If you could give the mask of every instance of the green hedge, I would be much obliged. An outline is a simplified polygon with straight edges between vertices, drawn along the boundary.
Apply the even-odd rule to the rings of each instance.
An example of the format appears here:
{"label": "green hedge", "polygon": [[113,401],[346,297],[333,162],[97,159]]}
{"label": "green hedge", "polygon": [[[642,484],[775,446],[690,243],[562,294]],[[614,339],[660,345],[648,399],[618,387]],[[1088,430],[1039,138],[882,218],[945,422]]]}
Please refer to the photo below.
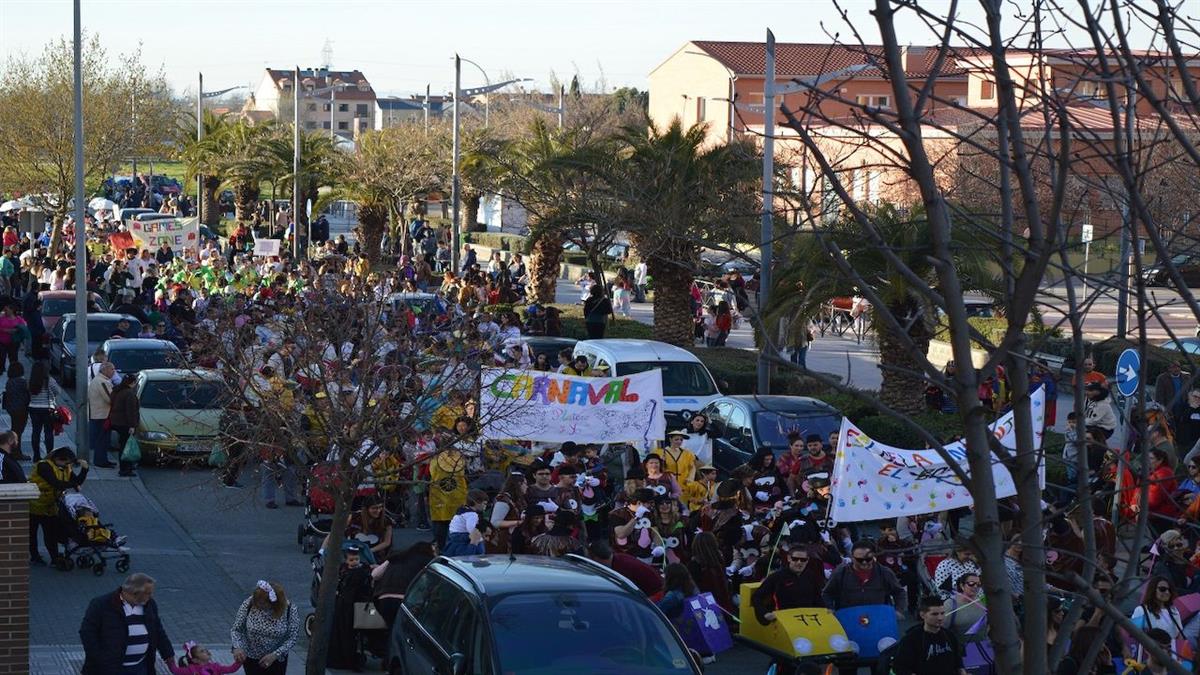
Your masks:
{"label": "green hedge", "polygon": [[[587,339],[587,332],[582,311],[582,305],[554,304],[553,306],[559,309],[562,326],[562,336],[577,339]],[[616,318],[614,322],[609,324],[605,334],[606,338],[648,339],[653,339],[653,327],[632,319]]]}
{"label": "green hedge", "polygon": [[[1008,328],[1008,319],[1000,317],[991,318],[977,317],[968,318],[968,323],[976,330],[989,342],[994,345],[1001,341]],[[1039,343],[1060,337],[1062,332],[1057,328],[1046,327],[1041,321],[1039,317],[1033,317],[1025,327],[1024,332],[1030,336],[1030,344]],[[948,328],[944,317],[935,332],[935,339],[947,340]]]}
{"label": "green hedge", "polygon": [[[694,348],[690,349],[705,365],[718,383],[722,392],[727,395],[745,395],[757,393],[757,369],[758,353],[755,351],[724,347],[716,348]],[[827,386],[813,378],[783,369],[776,369],[771,378],[771,394],[822,397],[830,391]]]}
{"label": "green hedge", "polygon": [[490,248],[494,250],[510,251],[525,254],[528,250],[528,237],[509,233],[474,232],[463,235],[467,242]]}

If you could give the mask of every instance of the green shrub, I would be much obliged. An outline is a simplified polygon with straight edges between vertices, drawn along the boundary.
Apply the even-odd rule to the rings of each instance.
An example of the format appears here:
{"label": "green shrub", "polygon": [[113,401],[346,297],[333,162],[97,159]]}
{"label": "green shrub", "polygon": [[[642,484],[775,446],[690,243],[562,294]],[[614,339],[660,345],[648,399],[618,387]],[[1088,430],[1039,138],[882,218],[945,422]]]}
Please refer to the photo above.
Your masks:
{"label": "green shrub", "polygon": [[[562,336],[575,339],[587,339],[587,332],[581,305],[556,304],[552,306],[559,308],[562,327]],[[631,319],[616,318],[614,322],[609,324],[605,334],[605,338],[642,339],[653,339],[653,327]]]}
{"label": "green shrub", "polygon": [[[1000,317],[973,317],[968,319],[968,323],[981,334],[986,341],[993,345],[998,344],[1002,339],[1008,328],[1008,319]],[[1048,327],[1041,322],[1040,317],[1034,316],[1024,328],[1024,332],[1031,337],[1029,339],[1030,343],[1038,343],[1044,340],[1061,337],[1061,329]],[[944,316],[935,332],[935,339],[948,340],[948,326]]]}
{"label": "green shrub", "polygon": [[527,253],[527,243],[528,237],[509,233],[478,232],[464,234],[467,242],[490,248],[494,250],[509,251],[516,253]]}

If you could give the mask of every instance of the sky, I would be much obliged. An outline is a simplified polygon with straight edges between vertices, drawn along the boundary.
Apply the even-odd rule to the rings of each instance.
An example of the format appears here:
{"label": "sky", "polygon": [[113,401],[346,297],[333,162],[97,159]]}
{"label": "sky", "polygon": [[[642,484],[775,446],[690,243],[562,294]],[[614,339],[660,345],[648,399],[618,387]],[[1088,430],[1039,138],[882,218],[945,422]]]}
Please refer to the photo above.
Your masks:
{"label": "sky", "polygon": [[[844,41],[851,37],[831,0],[561,0],[554,1],[379,0],[82,0],[83,30],[99,34],[112,59],[141,45],[145,64],[162,68],[178,94],[194,92],[198,72],[203,71],[206,91],[259,83],[265,66],[283,68],[320,66],[324,45],[329,41],[334,69],[361,69],[380,96],[423,92],[428,83],[435,94],[453,88],[452,59],[455,52],[478,64],[485,72],[463,63],[464,88],[510,77],[532,78],[531,88],[547,90],[553,74],[566,83],[577,73],[585,90],[629,86],[646,89],[648,73],[688,40],[762,41],[769,26],[779,42],[825,42],[836,32]],[[71,0],[0,0],[0,58],[35,56],[49,41],[72,35]],[[879,41],[874,19],[868,14],[874,0],[844,0],[841,4],[869,43]],[[913,18],[899,24],[902,41],[929,45],[935,38]],[[979,22],[983,15],[974,0],[962,0],[962,17]],[[922,6],[934,10],[950,6],[946,0],[922,0]],[[1017,0],[1008,6],[1010,12],[1027,3]]]}

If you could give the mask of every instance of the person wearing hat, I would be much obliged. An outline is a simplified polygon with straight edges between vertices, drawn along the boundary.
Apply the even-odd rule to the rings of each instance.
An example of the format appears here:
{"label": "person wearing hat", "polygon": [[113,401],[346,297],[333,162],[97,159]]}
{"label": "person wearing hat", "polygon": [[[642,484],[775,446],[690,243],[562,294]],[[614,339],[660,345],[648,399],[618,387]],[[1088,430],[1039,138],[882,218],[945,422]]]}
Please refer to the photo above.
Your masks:
{"label": "person wearing hat", "polygon": [[643,467],[646,473],[645,483],[647,488],[652,490],[657,495],[668,495],[674,498],[678,499],[681,493],[681,489],[674,475],[665,471],[663,457],[657,453],[650,453],[643,461]]}
{"label": "person wearing hat", "polygon": [[697,457],[683,446],[685,440],[690,437],[686,430],[676,430],[667,433],[667,445],[662,452],[663,471],[673,474],[682,486],[694,481],[696,477]]}
{"label": "person wearing hat", "polygon": [[556,558],[573,553],[578,554],[583,552],[583,548],[576,534],[579,523],[579,518],[573,511],[565,510],[559,510],[554,514],[553,523],[549,530],[534,537],[529,543],[529,553]]}
{"label": "person wearing hat", "polygon": [[524,511],[521,524],[512,531],[509,539],[511,554],[525,554],[531,552],[529,546],[533,539],[547,530],[545,509],[539,504],[529,504]]}
{"label": "person wearing hat", "polygon": [[1099,429],[1103,434],[1106,441],[1115,430],[1117,423],[1117,418],[1108,390],[1104,385],[1097,382],[1090,382],[1086,385],[1085,394],[1087,399],[1085,403],[1085,415],[1084,426],[1088,429]]}
{"label": "person wearing hat", "polygon": [[707,464],[697,469],[698,480],[682,486],[682,499],[689,513],[697,511],[716,501],[717,481],[718,470],[712,466]]}
{"label": "person wearing hat", "polygon": [[66,491],[78,487],[84,483],[88,475],[89,466],[87,460],[77,459],[71,448],[60,446],[49,453],[48,457],[34,464],[31,480],[37,487],[40,495],[30,503],[29,547],[31,564],[45,564],[37,549],[37,529],[41,528],[52,563],[65,570],[59,546],[62,541],[62,534],[58,523],[59,513],[59,502]]}
{"label": "person wearing hat", "polygon": [[580,473],[579,467],[573,463],[564,463],[557,468],[557,475],[558,481],[555,487],[555,495],[554,500],[560,511],[565,510],[578,514],[581,508],[583,499],[576,480]]}

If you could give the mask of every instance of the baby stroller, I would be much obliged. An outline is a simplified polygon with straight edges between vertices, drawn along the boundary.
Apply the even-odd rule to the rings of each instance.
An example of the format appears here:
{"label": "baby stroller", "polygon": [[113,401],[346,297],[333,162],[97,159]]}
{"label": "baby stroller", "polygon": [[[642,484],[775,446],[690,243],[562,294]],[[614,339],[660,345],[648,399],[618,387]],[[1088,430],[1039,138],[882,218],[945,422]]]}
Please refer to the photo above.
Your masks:
{"label": "baby stroller", "polygon": [[[315,554],[330,531],[335,507],[333,495],[329,488],[337,480],[336,467],[329,465],[318,465],[313,468],[309,477],[305,497],[304,521],[298,526],[298,541],[304,554]],[[374,488],[364,487],[357,490],[351,510],[355,510],[363,498],[377,494]]]}
{"label": "baby stroller", "polygon": [[125,545],[126,537],[117,534],[109,523],[100,523],[99,510],[91,500],[81,493],[73,492],[65,495],[60,502],[60,516],[65,548],[63,558],[69,567],[90,568],[96,576],[104,575],[109,560],[115,560],[116,572],[126,573],[130,566],[130,556]]}
{"label": "baby stroller", "polygon": [[[356,573],[339,579],[338,595],[335,606],[333,629],[336,643],[343,644],[337,633],[348,629],[352,634],[352,648],[358,664],[365,664],[367,653],[382,658],[386,650],[387,638],[385,621],[375,608],[371,598],[370,588],[371,584],[370,567],[365,564]],[[325,563],[324,556],[318,553],[311,557],[312,576],[310,602],[316,609]],[[363,542],[347,541],[342,545],[343,551],[357,550],[365,561],[370,550]],[[305,617],[304,628],[306,635],[311,639],[315,625],[315,610]]]}

